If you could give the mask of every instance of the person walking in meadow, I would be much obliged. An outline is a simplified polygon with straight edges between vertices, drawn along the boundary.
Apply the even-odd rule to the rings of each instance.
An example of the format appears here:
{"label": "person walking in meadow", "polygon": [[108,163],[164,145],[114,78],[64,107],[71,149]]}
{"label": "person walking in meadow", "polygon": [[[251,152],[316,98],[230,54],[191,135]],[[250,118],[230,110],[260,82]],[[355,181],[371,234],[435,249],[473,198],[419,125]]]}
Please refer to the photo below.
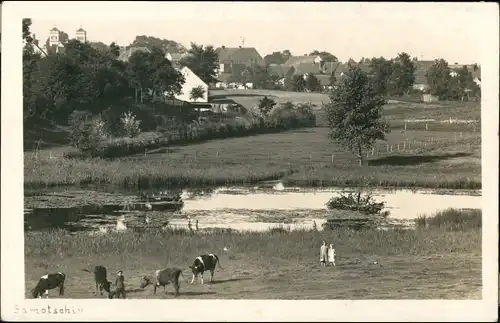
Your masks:
{"label": "person walking in meadow", "polygon": [[119,272],[118,270],[117,276],[115,281],[116,291],[116,296],[117,298],[121,297],[125,300],[126,296],[124,280],[123,272],[120,270]]}
{"label": "person walking in meadow", "polygon": [[326,267],[326,263],[328,255],[327,254],[327,246],[325,241],[322,241],[322,244],[320,248],[320,262],[322,267]]}
{"label": "person walking in meadow", "polygon": [[328,250],[328,261],[329,265],[334,266],[336,266],[335,261],[335,250],[332,243],[331,245],[330,243]]}

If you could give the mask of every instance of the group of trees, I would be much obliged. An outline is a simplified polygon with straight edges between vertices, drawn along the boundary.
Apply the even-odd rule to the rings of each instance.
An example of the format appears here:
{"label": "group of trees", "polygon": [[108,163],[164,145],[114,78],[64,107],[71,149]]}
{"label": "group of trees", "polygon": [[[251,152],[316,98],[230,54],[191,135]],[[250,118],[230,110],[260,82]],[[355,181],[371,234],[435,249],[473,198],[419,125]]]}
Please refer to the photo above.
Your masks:
{"label": "group of trees", "polygon": [[[463,66],[455,71],[452,71],[449,66],[447,61],[440,59],[435,61],[433,65],[428,70],[426,74],[426,79],[429,86],[429,93],[436,96],[442,100],[463,100],[467,96],[479,98],[481,94],[480,86],[474,82],[472,71],[469,71],[468,66]],[[473,67],[474,71],[478,69],[477,63]]]}
{"label": "group of trees", "polygon": [[369,60],[369,66],[371,70],[371,75],[375,91],[381,95],[392,95],[399,96],[410,93],[415,82],[415,73],[416,67],[414,62],[408,54],[403,52],[398,54],[397,58],[390,59],[388,60],[382,57]]}
{"label": "group of trees", "polygon": [[[135,42],[149,49],[149,51],[138,50],[132,53],[127,61],[119,60],[120,49],[116,44],[97,46],[71,39],[65,42],[64,49],[61,53],[45,55],[36,50],[30,30],[31,19],[23,19],[23,37],[25,44],[23,51],[23,83],[24,117],[36,116],[65,122],[74,110],[83,109],[96,113],[125,97],[135,97],[135,103],[167,99],[180,92],[185,81],[184,77],[165,56],[165,47],[178,47],[178,44],[167,44],[153,37],[138,36]],[[205,47],[192,44],[181,64],[190,68],[205,81],[211,80],[217,75],[217,54],[211,45]],[[191,98],[196,101],[205,94],[203,89],[195,88],[190,91]]]}

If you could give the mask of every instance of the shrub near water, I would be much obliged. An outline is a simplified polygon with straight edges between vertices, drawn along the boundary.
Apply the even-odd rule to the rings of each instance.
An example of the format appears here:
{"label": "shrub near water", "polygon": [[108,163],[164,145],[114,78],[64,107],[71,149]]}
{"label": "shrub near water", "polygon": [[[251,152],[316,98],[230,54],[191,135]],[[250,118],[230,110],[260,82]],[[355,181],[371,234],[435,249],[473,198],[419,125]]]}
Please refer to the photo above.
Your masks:
{"label": "shrub near water", "polygon": [[470,229],[482,229],[482,213],[481,209],[468,209],[462,210],[450,208],[443,211],[439,212],[433,216],[422,216],[416,219],[415,223],[418,228],[434,228],[449,231],[455,231],[459,230],[462,231]]}

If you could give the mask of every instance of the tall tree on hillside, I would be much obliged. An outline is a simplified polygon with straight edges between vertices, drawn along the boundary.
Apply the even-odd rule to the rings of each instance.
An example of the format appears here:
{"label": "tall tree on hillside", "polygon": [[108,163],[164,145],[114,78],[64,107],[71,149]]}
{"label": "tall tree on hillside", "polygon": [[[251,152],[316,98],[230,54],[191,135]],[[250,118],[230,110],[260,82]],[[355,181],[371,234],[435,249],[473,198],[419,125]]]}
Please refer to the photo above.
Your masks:
{"label": "tall tree on hillside", "polygon": [[42,115],[48,117],[50,116],[61,121],[67,120],[68,115],[71,113],[75,106],[88,98],[88,93],[92,91],[92,86],[88,84],[88,80],[83,74],[81,69],[71,57],[59,53],[54,55],[49,55],[38,62],[33,77],[33,86],[36,97],[36,105]]}
{"label": "tall tree on hillside", "polygon": [[141,51],[136,51],[129,57],[129,63],[127,66],[127,73],[128,77],[131,87],[135,89],[135,102],[138,102],[138,96],[139,94],[141,104],[143,101],[143,90],[152,87],[151,81],[149,76],[150,68],[148,63],[149,59],[148,53]]}
{"label": "tall tree on hillside", "polygon": [[321,57],[324,62],[337,62],[338,60],[336,56],[328,52],[324,51],[321,51],[315,50],[308,55],[310,56],[314,55],[315,56],[317,55]]}
{"label": "tall tree on hillside", "polygon": [[35,105],[36,95],[32,88],[33,79],[33,74],[36,68],[37,61],[41,59],[40,55],[35,53],[32,42],[33,42],[30,29],[32,22],[30,18],[24,18],[22,21],[22,37],[24,42],[23,53],[23,118],[26,118],[36,113],[36,103]]}
{"label": "tall tree on hillside", "polygon": [[204,47],[203,45],[198,45],[194,43],[191,43],[191,47],[188,51],[186,56],[181,59],[180,64],[186,66],[190,69],[207,84],[213,82],[218,74],[219,66],[218,55],[216,51],[212,45],[208,45]]}
{"label": "tall tree on hillside", "polygon": [[131,56],[129,60],[127,75],[128,74],[131,86],[136,89],[136,103],[138,94],[140,94],[140,102],[142,103],[144,99],[144,91],[146,90],[153,95],[153,99],[166,96],[170,97],[181,92],[185,80],[182,74],[173,67],[170,61],[166,58],[163,49],[154,46],[151,52],[136,51]]}
{"label": "tall tree on hillside", "polygon": [[356,153],[360,166],[363,165],[363,149],[371,148],[377,140],[385,140],[385,135],[391,131],[389,125],[383,118],[383,105],[386,103],[384,99],[376,93],[367,74],[362,71],[358,66],[351,66],[346,76],[342,80],[338,86],[337,90],[330,93],[330,103],[326,105],[326,112],[327,122],[330,129],[329,138],[333,141],[338,142],[344,147]]}
{"label": "tall tree on hillside", "polygon": [[377,94],[384,96],[388,94],[388,91],[390,80],[392,73],[392,61],[387,60],[383,57],[378,58],[372,58],[370,62],[371,73],[374,89]]}
{"label": "tall tree on hillside", "polygon": [[451,79],[450,72],[451,71],[446,60],[442,59],[438,59],[434,61],[432,66],[427,70],[426,75],[427,84],[429,85],[429,93],[437,97],[442,100],[447,98],[449,94],[450,88],[450,83]]}
{"label": "tall tree on hillside", "polygon": [[393,61],[392,67],[391,84],[391,90],[393,94],[397,95],[401,95],[409,93],[412,88],[415,81],[415,66],[411,58],[408,54],[403,52],[404,53],[399,53],[397,57]]}
{"label": "tall tree on hillside", "polygon": [[320,92],[321,90],[321,84],[317,77],[314,74],[308,73],[305,80],[305,87],[308,91],[313,92]]}

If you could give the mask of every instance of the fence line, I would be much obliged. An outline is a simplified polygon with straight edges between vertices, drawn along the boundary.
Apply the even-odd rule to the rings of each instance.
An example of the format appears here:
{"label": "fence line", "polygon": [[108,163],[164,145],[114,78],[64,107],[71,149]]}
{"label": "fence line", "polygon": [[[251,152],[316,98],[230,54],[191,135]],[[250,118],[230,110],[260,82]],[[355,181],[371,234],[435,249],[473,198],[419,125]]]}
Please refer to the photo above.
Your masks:
{"label": "fence line", "polygon": [[[381,142],[376,144],[370,149],[366,149],[363,155],[367,160],[401,153],[412,153],[423,150],[431,150],[440,146],[440,145],[453,143],[467,145],[466,139],[478,137],[475,135],[464,133],[454,133],[453,138],[434,138],[432,135],[424,140],[408,139],[397,142]],[[312,153],[308,153],[303,157],[310,163],[334,163],[343,154],[352,154],[346,150],[335,150],[330,153],[323,153],[316,156]],[[213,155],[201,154],[198,150],[193,153],[184,153],[184,158],[196,161],[201,161],[204,159],[213,159]],[[279,160],[294,159],[281,156],[275,158],[273,153],[267,153],[267,159],[269,163]],[[224,153],[216,149],[215,154],[216,159],[224,160]],[[177,155],[179,152],[172,152],[167,154]]]}

